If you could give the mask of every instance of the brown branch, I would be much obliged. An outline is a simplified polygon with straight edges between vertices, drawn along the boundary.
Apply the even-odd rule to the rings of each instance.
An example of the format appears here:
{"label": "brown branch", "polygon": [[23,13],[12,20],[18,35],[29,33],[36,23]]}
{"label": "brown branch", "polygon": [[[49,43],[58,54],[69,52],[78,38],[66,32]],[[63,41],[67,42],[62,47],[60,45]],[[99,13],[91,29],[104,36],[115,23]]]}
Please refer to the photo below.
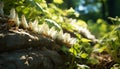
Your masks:
{"label": "brown branch", "polygon": [[39,35],[32,33],[28,32],[30,33],[23,31],[13,31],[15,30],[11,31],[7,31],[3,30],[5,31],[0,31],[0,52],[8,51],[20,49],[30,48],[33,47],[31,48],[37,47],[41,49],[44,47],[48,48],[49,49],[55,49],[59,47],[53,40],[48,38],[44,36],[39,34]]}

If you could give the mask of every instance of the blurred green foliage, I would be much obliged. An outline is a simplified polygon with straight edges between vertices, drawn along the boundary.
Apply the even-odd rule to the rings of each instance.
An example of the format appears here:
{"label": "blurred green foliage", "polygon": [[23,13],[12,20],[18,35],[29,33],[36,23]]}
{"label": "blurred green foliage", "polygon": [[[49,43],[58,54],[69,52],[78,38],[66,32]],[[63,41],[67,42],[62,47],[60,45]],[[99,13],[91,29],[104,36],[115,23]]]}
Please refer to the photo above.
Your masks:
{"label": "blurred green foliage", "polygon": [[98,18],[96,22],[91,21],[93,20],[88,20],[88,22],[87,23],[89,28],[94,35],[96,35],[97,39],[98,38],[105,36],[105,33],[107,33],[111,31],[114,27],[116,25],[112,25],[108,24],[108,22],[104,20],[99,18],[99,20]]}
{"label": "blurred green foliage", "polygon": [[[120,57],[119,59],[120,53],[120,25],[116,25],[118,26],[115,26],[115,28],[105,36],[104,37],[101,42],[102,43],[107,46],[106,51],[111,55],[115,62],[120,63]],[[120,23],[118,20],[120,19],[120,18],[116,19],[117,18],[112,18],[116,20],[114,21],[117,21],[117,23]],[[112,21],[113,21],[114,20],[112,20]]]}

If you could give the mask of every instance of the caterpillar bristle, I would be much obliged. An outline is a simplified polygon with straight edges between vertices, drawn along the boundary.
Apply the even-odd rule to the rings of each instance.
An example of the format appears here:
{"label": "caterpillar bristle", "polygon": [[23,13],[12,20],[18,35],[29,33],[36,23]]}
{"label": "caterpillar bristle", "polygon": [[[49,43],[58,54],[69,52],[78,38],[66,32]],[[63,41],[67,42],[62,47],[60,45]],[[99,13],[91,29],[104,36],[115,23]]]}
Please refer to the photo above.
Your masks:
{"label": "caterpillar bristle", "polygon": [[63,36],[63,41],[67,43],[68,43],[71,37],[70,38],[70,34],[66,33],[64,33]]}
{"label": "caterpillar bristle", "polygon": [[15,18],[13,19],[15,23],[15,24],[18,28],[20,24],[20,22],[17,12],[15,15]]}
{"label": "caterpillar bristle", "polygon": [[77,39],[75,38],[70,38],[69,43],[71,45],[75,44],[77,41]]}
{"label": "caterpillar bristle", "polygon": [[53,27],[49,29],[48,34],[48,36],[51,36],[53,34],[51,33],[55,31],[55,27],[53,25]]}
{"label": "caterpillar bristle", "polygon": [[10,11],[9,19],[10,17],[10,19],[14,19],[16,14],[16,12],[14,8],[13,7]]}
{"label": "caterpillar bristle", "polygon": [[29,27],[25,17],[23,14],[21,17],[21,25],[24,27],[22,28],[26,28],[25,29]]}
{"label": "caterpillar bristle", "polygon": [[28,24],[28,28],[29,30],[33,30],[33,23],[30,21]]}
{"label": "caterpillar bristle", "polygon": [[42,26],[43,30],[42,28],[43,31],[43,34],[48,35],[49,27],[45,22]]}
{"label": "caterpillar bristle", "polygon": [[53,39],[55,40],[57,37],[57,33],[58,33],[55,29],[55,27],[52,27],[49,32],[50,33],[52,34],[50,34],[52,38]]}
{"label": "caterpillar bristle", "polygon": [[55,40],[57,36],[56,37],[57,31],[52,32],[52,35],[51,36],[53,40]]}
{"label": "caterpillar bristle", "polygon": [[[43,22],[43,24],[38,26],[39,28],[38,29],[38,33],[41,34],[47,35],[47,31],[48,33],[47,29],[48,29],[49,31],[49,27],[47,27]],[[44,28],[48,28],[46,29]]]}
{"label": "caterpillar bristle", "polygon": [[59,40],[63,40],[63,30],[60,30],[57,35],[57,38],[55,39]]}
{"label": "caterpillar bristle", "polygon": [[35,26],[38,26],[38,19],[35,19],[33,23]]}
{"label": "caterpillar bristle", "polygon": [[39,25],[38,28],[39,26],[38,30],[38,34],[42,34],[44,30],[43,25]]}
{"label": "caterpillar bristle", "polygon": [[30,21],[28,25],[28,29],[34,32],[34,33],[38,33],[39,29],[39,26],[34,24],[34,23]]}
{"label": "caterpillar bristle", "polygon": [[39,31],[39,29],[37,25],[36,28],[35,26],[33,32],[38,33]]}

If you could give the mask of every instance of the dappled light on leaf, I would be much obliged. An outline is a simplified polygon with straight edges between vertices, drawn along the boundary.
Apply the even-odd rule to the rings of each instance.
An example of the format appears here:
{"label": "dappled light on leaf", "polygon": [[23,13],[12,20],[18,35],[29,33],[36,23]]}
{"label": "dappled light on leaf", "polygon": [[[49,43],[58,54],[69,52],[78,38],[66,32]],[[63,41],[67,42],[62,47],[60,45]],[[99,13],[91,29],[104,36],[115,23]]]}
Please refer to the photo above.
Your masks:
{"label": "dappled light on leaf", "polygon": [[63,0],[53,0],[54,3],[61,4],[63,3]]}

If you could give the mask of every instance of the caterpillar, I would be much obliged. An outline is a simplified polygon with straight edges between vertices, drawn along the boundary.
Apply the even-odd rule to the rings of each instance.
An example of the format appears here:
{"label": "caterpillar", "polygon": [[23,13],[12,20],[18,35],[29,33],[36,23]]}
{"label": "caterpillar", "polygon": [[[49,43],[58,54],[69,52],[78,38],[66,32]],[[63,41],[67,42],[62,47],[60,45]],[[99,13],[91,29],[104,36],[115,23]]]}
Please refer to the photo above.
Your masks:
{"label": "caterpillar", "polygon": [[43,24],[39,24],[39,23],[38,19],[36,19],[32,22],[31,20],[28,24],[28,20],[27,22],[25,15],[22,15],[20,19],[18,15],[18,14],[13,7],[10,11],[10,15],[8,17],[7,24],[3,27],[7,26],[7,29],[10,30],[12,29],[12,31],[14,27],[15,29],[13,30],[18,30],[22,29],[25,30],[30,31],[37,34],[38,35],[42,35],[47,37],[55,41],[60,42],[67,46],[67,47],[71,47],[72,46],[76,43],[77,39],[72,37],[71,36],[69,33],[63,33],[63,30],[62,29],[58,31],[59,30],[56,30],[54,26],[50,28],[48,24],[44,23]]}

